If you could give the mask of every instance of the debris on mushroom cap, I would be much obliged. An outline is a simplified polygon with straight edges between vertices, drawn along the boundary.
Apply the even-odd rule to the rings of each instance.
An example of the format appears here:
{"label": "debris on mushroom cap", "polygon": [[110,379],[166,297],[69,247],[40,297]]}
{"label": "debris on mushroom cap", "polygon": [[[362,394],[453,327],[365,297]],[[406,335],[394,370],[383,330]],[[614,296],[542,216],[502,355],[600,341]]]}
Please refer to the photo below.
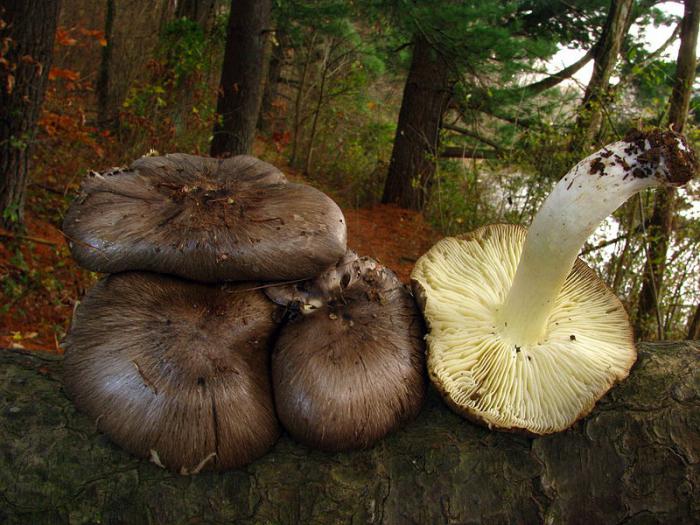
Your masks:
{"label": "debris on mushroom cap", "polygon": [[346,225],[341,210],[328,196],[310,186],[288,183],[282,173],[271,165],[249,156],[239,156],[224,160],[177,154],[161,157],[145,157],[135,161],[129,169],[91,175],[83,182],[81,194],[72,204],[64,220],[64,231],[69,239],[73,256],[79,264],[93,271],[112,273],[128,270],[143,270],[172,274],[199,281],[212,282],[227,280],[283,280],[311,278],[341,258],[346,248]]}
{"label": "debris on mushroom cap", "polygon": [[275,442],[279,432],[279,425],[275,415],[268,371],[271,340],[278,328],[272,317],[276,308],[253,283],[219,286],[198,284],[156,274],[129,272],[105,277],[89,291],[76,310],[72,325],[65,342],[64,381],[66,391],[80,409],[96,420],[98,427],[120,446],[141,457],[148,458],[182,474],[195,473],[202,469],[220,470],[240,467],[263,455]]}
{"label": "debris on mushroom cap", "polygon": [[368,447],[404,422],[414,417],[420,409],[425,392],[423,330],[422,321],[410,293],[392,272],[371,259],[348,252],[340,262],[316,279],[299,285],[269,288],[265,292],[277,302],[288,306],[289,323],[282,329],[272,357],[272,381],[278,416],[291,435],[301,442],[325,450],[334,451]]}
{"label": "debris on mushroom cap", "polygon": [[627,377],[637,355],[626,311],[619,300],[583,261],[577,260],[563,287],[549,318],[546,338],[533,344],[517,345],[503,337],[496,325],[498,313],[511,286],[527,231],[521,226],[500,224],[481,228],[459,238],[446,238],[440,241],[419,260],[412,275],[414,290],[429,326],[428,345],[428,370],[432,381],[452,408],[471,419],[497,428],[523,431],[535,434],[546,434],[563,430],[591,411],[598,399],[615,383]]}
{"label": "debris on mushroom cap", "polygon": [[[634,177],[649,176],[658,171],[670,184],[678,186],[685,184],[693,178],[700,168],[700,164],[694,151],[688,144],[684,136],[672,130],[662,130],[655,128],[647,131],[633,129],[628,132],[623,140],[630,143],[627,153],[636,153],[633,148],[642,153],[641,158],[642,164],[641,169],[632,172]],[[658,163],[663,163],[662,169],[658,170]]]}

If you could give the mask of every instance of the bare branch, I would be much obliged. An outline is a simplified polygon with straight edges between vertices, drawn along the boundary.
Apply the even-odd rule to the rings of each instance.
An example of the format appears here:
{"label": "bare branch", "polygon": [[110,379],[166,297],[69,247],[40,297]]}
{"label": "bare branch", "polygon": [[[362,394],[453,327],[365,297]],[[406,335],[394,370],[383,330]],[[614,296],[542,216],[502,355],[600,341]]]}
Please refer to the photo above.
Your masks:
{"label": "bare branch", "polygon": [[439,155],[442,158],[455,158],[488,159],[495,159],[501,157],[498,151],[492,150],[471,148],[471,147],[450,146],[442,149]]}
{"label": "bare branch", "polygon": [[492,147],[497,150],[501,149],[500,145],[494,141],[468,129],[463,127],[454,125],[448,124],[443,123],[441,127],[447,130],[453,131],[477,140]]}
{"label": "bare branch", "polygon": [[554,73],[541,80],[516,89],[525,93],[529,96],[533,96],[541,93],[549,89],[570,78],[579,71],[589,62],[593,59],[595,52],[595,46],[584,55],[580,59],[556,73]]}

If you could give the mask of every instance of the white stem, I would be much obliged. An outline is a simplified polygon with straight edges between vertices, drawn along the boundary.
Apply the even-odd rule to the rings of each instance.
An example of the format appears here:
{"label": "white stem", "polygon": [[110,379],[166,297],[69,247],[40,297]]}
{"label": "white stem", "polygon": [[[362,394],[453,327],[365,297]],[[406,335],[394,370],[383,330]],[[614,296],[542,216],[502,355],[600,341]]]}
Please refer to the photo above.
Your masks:
{"label": "white stem", "polygon": [[[643,189],[669,183],[668,152],[643,138],[632,141],[620,141],[607,146],[583,160],[560,180],[535,217],[530,227],[512,286],[498,317],[501,333],[516,345],[534,344],[545,339],[548,318],[563,285],[585,241],[601,222],[630,197]],[[683,152],[689,151],[681,139],[677,138],[677,148]]]}

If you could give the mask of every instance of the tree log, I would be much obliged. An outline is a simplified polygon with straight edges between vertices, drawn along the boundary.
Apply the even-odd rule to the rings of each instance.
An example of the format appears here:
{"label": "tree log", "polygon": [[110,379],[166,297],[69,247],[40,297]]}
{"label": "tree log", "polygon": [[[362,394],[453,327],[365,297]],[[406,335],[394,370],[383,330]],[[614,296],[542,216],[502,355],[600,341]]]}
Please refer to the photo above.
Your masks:
{"label": "tree log", "polygon": [[537,439],[496,432],[473,425],[450,412],[432,391],[418,419],[364,452],[329,454],[313,451],[283,436],[269,454],[243,470],[183,477],[132,457],[95,430],[94,423],[75,410],[61,389],[61,358],[13,351],[0,351],[0,524],[58,524],[273,523],[277,524],[318,523],[480,523],[527,524],[698,523],[700,512],[700,348],[699,342],[641,344],[639,360],[629,378],[602,400],[592,414],[566,432]]}

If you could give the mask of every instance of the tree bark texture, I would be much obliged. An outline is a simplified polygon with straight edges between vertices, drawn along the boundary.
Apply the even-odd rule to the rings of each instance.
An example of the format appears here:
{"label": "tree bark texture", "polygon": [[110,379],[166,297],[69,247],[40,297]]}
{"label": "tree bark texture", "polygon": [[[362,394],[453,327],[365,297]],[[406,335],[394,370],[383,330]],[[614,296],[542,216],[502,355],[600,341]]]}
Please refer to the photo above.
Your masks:
{"label": "tree bark texture", "polygon": [[[659,189],[655,194],[655,202],[647,239],[647,261],[645,265],[636,313],[635,330],[639,339],[649,339],[654,333],[658,339],[663,339],[664,335],[659,320],[659,300],[661,296],[669,241],[673,233],[673,217],[675,206],[675,188]],[[670,102],[669,123],[676,131],[683,131],[686,123],[693,83],[695,78],[696,52],[700,19],[700,0],[686,0],[683,19],[681,23],[680,41],[675,78]],[[652,329],[655,323],[658,329]]]}
{"label": "tree bark texture", "polygon": [[607,19],[600,40],[596,43],[593,73],[585,91],[576,125],[576,129],[570,149],[574,151],[585,151],[591,146],[600,127],[604,108],[609,104],[608,96],[609,82],[616,65],[621,46],[632,20],[631,16],[633,4],[633,0],[612,0]]}
{"label": "tree bark texture", "polygon": [[698,304],[695,309],[694,313],[689,321],[688,326],[688,330],[687,339],[694,340],[700,340],[700,304]]}
{"label": "tree bark texture", "polygon": [[449,64],[424,38],[418,37],[414,44],[412,61],[404,89],[392,154],[382,198],[382,203],[395,203],[404,208],[421,210],[427,201],[436,167],[436,160],[439,148],[439,136],[442,118],[451,98],[452,86],[449,73]]}
{"label": "tree bark texture", "polygon": [[118,109],[110,106],[110,71],[114,44],[113,43],[113,32],[115,13],[115,0],[106,0],[105,18],[104,25],[104,37],[107,43],[102,47],[100,65],[95,89],[97,100],[97,115],[98,125],[103,128],[118,128]]}
{"label": "tree bark texture", "polygon": [[268,36],[271,11],[271,0],[234,0],[232,4],[217,104],[217,112],[219,119],[215,124],[211,152],[212,156],[220,156],[226,154],[234,155],[251,153],[261,103],[264,67],[265,43]]}
{"label": "tree bark texture", "polygon": [[181,18],[183,17],[196,22],[201,26],[206,35],[211,30],[214,19],[216,0],[178,0],[175,11],[175,18]]}
{"label": "tree bark texture", "polygon": [[669,117],[669,122],[677,132],[682,132],[686,124],[692,88],[696,75],[696,52],[700,19],[700,0],[685,0],[684,7],[684,15],[681,22],[680,45],[677,58],[675,78],[670,102]]}
{"label": "tree bark texture", "polygon": [[4,60],[0,65],[0,222],[8,229],[19,229],[23,223],[25,196],[32,145],[43,100],[53,52],[53,45],[61,0],[49,0],[38,2],[23,0],[5,0],[0,5],[0,45],[0,57]]}
{"label": "tree bark texture", "polygon": [[639,359],[629,378],[610,392],[590,415],[566,432],[536,439],[496,432],[472,424],[450,412],[432,391],[419,417],[369,450],[338,454],[315,452],[283,436],[269,454],[243,469],[220,474],[204,473],[191,477],[182,477],[135,458],[111,444],[86,417],[77,412],[61,390],[61,358],[9,351],[0,352],[0,508],[0,522],[7,525],[100,523],[113,524],[237,523],[313,524],[362,523],[405,524],[473,523],[496,524],[643,524],[698,523],[700,508],[700,342],[641,344]]}
{"label": "tree bark texture", "polygon": [[275,39],[269,39],[270,55],[267,65],[267,76],[264,86],[260,111],[258,122],[258,128],[265,133],[270,133],[274,130],[274,126],[277,115],[274,107],[274,103],[277,98],[279,79],[284,63],[284,57],[286,41],[286,37],[282,31],[277,30]]}

